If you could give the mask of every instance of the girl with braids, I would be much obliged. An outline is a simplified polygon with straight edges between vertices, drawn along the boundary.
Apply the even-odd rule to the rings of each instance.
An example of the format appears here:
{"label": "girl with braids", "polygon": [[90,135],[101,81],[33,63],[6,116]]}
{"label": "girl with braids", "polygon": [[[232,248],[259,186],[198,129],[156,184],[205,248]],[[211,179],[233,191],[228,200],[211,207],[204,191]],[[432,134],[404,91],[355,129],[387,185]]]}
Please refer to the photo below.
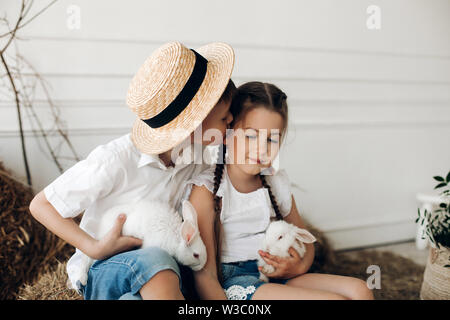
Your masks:
{"label": "girl with braids", "polygon": [[[373,299],[373,295],[364,281],[355,278],[333,275],[307,273],[314,259],[314,244],[306,244],[306,255],[301,259],[296,250],[290,247],[288,258],[280,258],[258,250],[271,219],[282,219],[301,228],[305,226],[299,214],[291,192],[289,178],[284,170],[275,171],[272,165],[286,132],[288,119],[286,95],[274,85],[260,82],[249,82],[239,87],[232,101],[230,109],[233,119],[224,142],[220,147],[216,166],[206,170],[188,181],[188,185],[192,187],[189,199],[197,211],[200,234],[206,246],[208,254],[207,262],[204,268],[194,274],[198,295],[204,299]],[[259,279],[259,270],[257,264],[258,254],[276,270],[268,275],[270,282],[266,283]]]}

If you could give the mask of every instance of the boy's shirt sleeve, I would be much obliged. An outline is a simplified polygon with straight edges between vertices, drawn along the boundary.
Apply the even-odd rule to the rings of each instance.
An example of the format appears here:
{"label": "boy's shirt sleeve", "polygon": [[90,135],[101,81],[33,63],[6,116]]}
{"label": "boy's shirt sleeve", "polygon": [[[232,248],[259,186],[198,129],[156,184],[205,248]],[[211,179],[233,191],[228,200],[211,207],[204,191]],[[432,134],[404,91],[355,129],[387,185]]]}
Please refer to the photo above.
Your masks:
{"label": "boy's shirt sleeve", "polygon": [[77,216],[98,199],[110,193],[114,185],[114,178],[119,168],[117,159],[114,154],[108,155],[102,147],[98,147],[84,160],[77,163],[66,171],[45,188],[44,192],[47,199],[59,213],[63,218],[72,218]]}

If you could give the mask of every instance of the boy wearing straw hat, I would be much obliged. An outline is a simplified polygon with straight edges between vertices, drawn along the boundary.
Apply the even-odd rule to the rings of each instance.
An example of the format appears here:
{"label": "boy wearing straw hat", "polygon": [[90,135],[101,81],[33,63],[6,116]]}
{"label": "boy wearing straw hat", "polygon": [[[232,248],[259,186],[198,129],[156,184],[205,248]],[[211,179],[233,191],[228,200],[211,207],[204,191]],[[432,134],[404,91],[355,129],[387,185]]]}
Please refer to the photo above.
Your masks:
{"label": "boy wearing straw hat", "polygon": [[[213,129],[224,137],[227,126],[232,120],[229,108],[235,87],[230,78],[234,63],[234,52],[229,45],[222,43],[211,43],[195,50],[186,48],[182,43],[172,42],[157,49],[144,63],[131,81],[127,96],[127,104],[137,116],[131,133],[96,148],[83,160],[74,165],[39,193],[30,203],[30,211],[35,218],[52,232],[77,248],[66,266],[71,286],[83,294],[85,299],[118,299],[133,298],[154,299],[183,299],[189,290],[181,279],[188,273],[166,252],[157,248],[135,249],[142,244],[142,240],[121,235],[121,230],[127,215],[120,215],[109,233],[101,239],[96,238],[98,219],[107,209],[118,204],[133,203],[145,197],[167,201],[175,208],[179,208],[184,192],[183,183],[206,168],[211,163],[186,161],[185,155],[193,150],[195,159],[204,154],[205,147],[184,148],[181,154],[177,151],[181,145],[208,145],[211,141],[196,137],[198,132]],[[86,285],[82,285],[77,277],[82,252],[98,261],[90,268]],[[79,227],[72,219],[84,211]],[[214,144],[222,143],[222,139],[215,139]]]}

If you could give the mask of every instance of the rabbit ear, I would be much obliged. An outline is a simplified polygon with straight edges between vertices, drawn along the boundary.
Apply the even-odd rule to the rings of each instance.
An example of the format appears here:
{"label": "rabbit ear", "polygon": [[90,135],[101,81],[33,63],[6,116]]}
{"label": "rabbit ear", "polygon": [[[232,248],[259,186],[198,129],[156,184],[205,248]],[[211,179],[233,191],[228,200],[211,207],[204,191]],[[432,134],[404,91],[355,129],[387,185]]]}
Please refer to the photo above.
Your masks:
{"label": "rabbit ear", "polygon": [[316,241],[316,239],[310,232],[305,229],[295,227],[296,237],[296,239],[304,243],[312,243]]}
{"label": "rabbit ear", "polygon": [[183,220],[185,221],[189,221],[196,226],[198,225],[197,220],[197,214],[195,209],[192,205],[188,200],[184,200],[182,204],[182,210]]}
{"label": "rabbit ear", "polygon": [[187,220],[182,223],[180,233],[183,240],[188,247],[191,243],[194,237],[198,231],[197,227],[192,222]]}

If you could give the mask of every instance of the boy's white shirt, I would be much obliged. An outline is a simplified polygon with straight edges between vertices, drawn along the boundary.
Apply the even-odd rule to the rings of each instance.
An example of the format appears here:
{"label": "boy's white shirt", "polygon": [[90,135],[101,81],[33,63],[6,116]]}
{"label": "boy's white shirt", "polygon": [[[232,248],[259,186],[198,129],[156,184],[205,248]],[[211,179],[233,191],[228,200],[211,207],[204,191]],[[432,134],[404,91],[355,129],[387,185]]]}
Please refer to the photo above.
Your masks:
{"label": "boy's white shirt", "polygon": [[[189,188],[184,188],[188,180],[211,166],[212,162],[212,148],[202,147],[193,149],[197,156],[205,155],[201,163],[181,163],[178,156],[175,162],[175,167],[166,167],[158,155],[149,155],[141,153],[134,145],[131,140],[130,133],[103,145],[99,146],[90,153],[87,158],[79,162],[65,172],[43,190],[47,199],[64,218],[74,218],[84,211],[80,227],[93,237],[96,238],[98,218],[112,206],[134,203],[144,198],[155,199],[169,203],[180,212],[181,202],[188,196]],[[67,270],[72,289],[79,289],[76,276],[81,257],[81,253],[77,248],[75,254],[68,260]]]}

